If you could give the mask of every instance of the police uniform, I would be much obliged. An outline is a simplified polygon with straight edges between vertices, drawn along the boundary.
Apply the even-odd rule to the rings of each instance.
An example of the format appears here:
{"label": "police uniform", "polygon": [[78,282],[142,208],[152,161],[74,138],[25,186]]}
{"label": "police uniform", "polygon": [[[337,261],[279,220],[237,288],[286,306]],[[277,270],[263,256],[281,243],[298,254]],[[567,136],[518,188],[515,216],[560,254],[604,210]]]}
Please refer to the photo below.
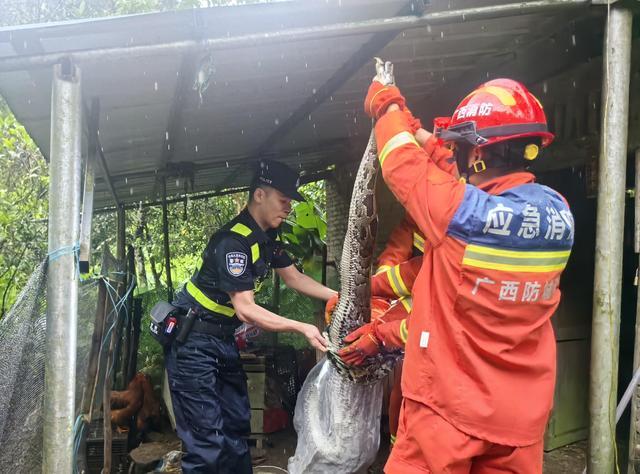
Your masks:
{"label": "police uniform", "polygon": [[[288,267],[293,262],[282,248],[275,229],[263,231],[246,209],[211,237],[205,250],[201,267],[176,296],[174,305],[184,310],[193,309],[198,316],[191,333],[183,344],[175,342],[165,351],[165,362],[168,373],[177,431],[183,442],[182,470],[186,473],[220,473],[239,474],[252,472],[250,455],[246,439],[250,432],[250,409],[247,390],[246,376],[243,370],[233,333],[241,323],[236,316],[228,293],[253,290],[257,281],[266,277],[270,269]],[[290,178],[293,171],[276,162],[262,162],[257,179],[296,198],[300,197],[276,180]]]}

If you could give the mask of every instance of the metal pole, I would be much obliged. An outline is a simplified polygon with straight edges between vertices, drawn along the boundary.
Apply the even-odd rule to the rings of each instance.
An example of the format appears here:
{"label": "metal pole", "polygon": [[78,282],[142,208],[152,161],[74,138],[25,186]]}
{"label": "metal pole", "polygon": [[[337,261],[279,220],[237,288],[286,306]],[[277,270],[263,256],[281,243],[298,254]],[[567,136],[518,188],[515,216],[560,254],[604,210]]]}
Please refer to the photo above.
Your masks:
{"label": "metal pole", "polygon": [[77,334],[78,280],[75,252],[79,237],[82,114],[80,69],[69,62],[54,66],[52,90],[50,174],[48,247],[50,253],[47,282],[47,341],[46,345],[43,450],[43,472],[52,474],[72,472],[73,446],[73,429],[75,413],[75,379]]}
{"label": "metal pole", "polygon": [[[628,474],[636,474],[636,465],[640,463],[640,434],[638,431],[638,410],[640,407],[640,392],[637,386],[634,389],[631,405],[630,430],[628,465]],[[634,250],[636,254],[640,254],[640,147],[635,154],[635,218],[634,241]],[[640,285],[636,278],[637,292],[636,321],[635,330],[633,368],[634,374],[640,365]],[[636,272],[640,271],[640,258],[639,258]]]}
{"label": "metal pole", "polygon": [[615,419],[617,388],[623,242],[625,181],[627,145],[632,13],[628,9],[613,5],[607,18],[604,49],[601,139],[599,161],[599,179],[596,236],[591,357],[590,406],[590,447],[588,465],[590,473],[613,473],[615,453]]}
{"label": "metal pole", "polygon": [[381,18],[356,22],[342,23],[226,37],[211,38],[198,41],[191,40],[142,46],[120,47],[59,53],[53,53],[5,58],[0,60],[0,72],[35,68],[50,65],[69,57],[78,62],[110,60],[124,58],[135,58],[171,54],[184,54],[189,52],[263,46],[269,44],[274,44],[323,38],[370,34],[389,31],[400,31],[408,29],[470,21],[477,21],[543,12],[551,12],[591,5],[591,0],[539,0],[534,1],[434,12],[421,15],[400,16],[388,18]]}
{"label": "metal pole", "polygon": [[166,177],[163,177],[161,181],[162,189],[162,213],[163,233],[166,277],[168,294],[168,300],[170,303],[173,299],[173,287],[171,275],[171,267],[169,241],[169,231],[168,214],[166,194]]}
{"label": "metal pole", "polygon": [[85,171],[84,188],[82,204],[82,212],[79,261],[80,272],[85,273],[89,272],[91,251],[91,228],[93,212],[95,177],[95,164],[97,152],[97,128],[99,112],[99,103],[96,98],[92,103],[90,114],[88,121],[89,130],[88,149]]}

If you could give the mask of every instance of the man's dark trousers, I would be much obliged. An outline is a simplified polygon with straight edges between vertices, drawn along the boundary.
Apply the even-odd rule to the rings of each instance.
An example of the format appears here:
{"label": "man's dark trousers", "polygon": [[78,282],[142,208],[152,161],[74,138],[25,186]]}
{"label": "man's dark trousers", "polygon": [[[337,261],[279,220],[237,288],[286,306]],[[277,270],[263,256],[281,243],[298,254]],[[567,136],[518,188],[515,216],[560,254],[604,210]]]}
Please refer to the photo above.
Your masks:
{"label": "man's dark trousers", "polygon": [[241,365],[238,349],[232,336],[220,337],[192,331],[184,344],[174,343],[165,352],[165,364],[167,368],[177,431],[183,442],[184,455],[182,461],[182,469],[185,474],[248,474],[252,472],[250,455],[246,438],[250,431],[250,408],[248,398],[246,377]]}

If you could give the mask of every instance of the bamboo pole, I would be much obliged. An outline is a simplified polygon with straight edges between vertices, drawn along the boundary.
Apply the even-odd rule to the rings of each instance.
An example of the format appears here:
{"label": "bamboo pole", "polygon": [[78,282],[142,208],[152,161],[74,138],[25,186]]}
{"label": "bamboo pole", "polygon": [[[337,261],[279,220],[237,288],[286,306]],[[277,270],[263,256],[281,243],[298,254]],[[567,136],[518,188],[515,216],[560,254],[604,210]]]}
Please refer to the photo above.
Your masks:
{"label": "bamboo pole", "polygon": [[628,119],[632,14],[630,10],[612,5],[607,19],[604,50],[601,142],[599,160],[599,182],[597,211],[591,359],[590,404],[590,438],[588,466],[590,473],[613,473],[615,454],[615,420],[617,389],[623,244],[625,186]]}

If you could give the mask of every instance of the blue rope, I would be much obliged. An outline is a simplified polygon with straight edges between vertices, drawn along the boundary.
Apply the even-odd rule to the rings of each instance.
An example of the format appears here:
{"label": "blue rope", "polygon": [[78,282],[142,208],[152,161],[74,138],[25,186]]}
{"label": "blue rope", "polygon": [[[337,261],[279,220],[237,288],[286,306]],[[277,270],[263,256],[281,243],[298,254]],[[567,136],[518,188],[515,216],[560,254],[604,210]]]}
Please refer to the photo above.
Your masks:
{"label": "blue rope", "polygon": [[79,243],[74,243],[76,244],[61,247],[48,253],[49,263],[50,263],[62,257],[67,255],[74,254],[77,256],[80,247]]}

